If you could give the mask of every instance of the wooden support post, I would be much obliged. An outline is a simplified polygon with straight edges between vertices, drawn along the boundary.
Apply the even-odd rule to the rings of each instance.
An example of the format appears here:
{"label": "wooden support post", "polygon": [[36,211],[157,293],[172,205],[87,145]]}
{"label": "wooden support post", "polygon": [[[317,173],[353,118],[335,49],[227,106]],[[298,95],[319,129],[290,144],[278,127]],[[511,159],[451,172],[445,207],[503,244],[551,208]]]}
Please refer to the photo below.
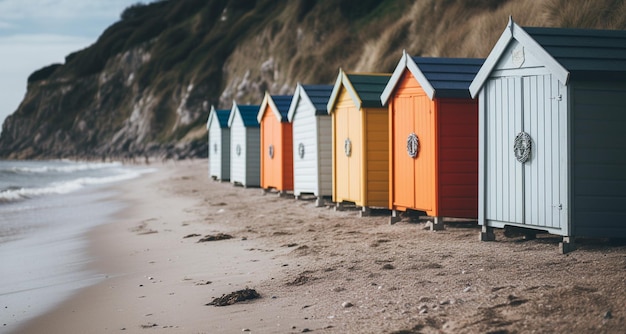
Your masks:
{"label": "wooden support post", "polygon": [[360,216],[361,217],[363,217],[370,216],[371,212],[370,208],[365,206],[363,207],[361,207]]}
{"label": "wooden support post", "polygon": [[492,227],[488,227],[490,226],[483,225],[482,228],[480,235],[480,241],[495,241],[495,235]]}
{"label": "wooden support post", "polygon": [[337,211],[343,211],[344,209],[343,203],[341,202],[337,202],[335,205],[335,206],[334,210]]}
{"label": "wooden support post", "polygon": [[325,204],[325,202],[322,196],[317,196],[315,204],[316,207],[323,207]]}
{"label": "wooden support post", "polygon": [[435,217],[433,217],[433,221],[431,227],[431,231],[436,231],[443,230],[445,229],[443,221],[443,217],[437,216]]}
{"label": "wooden support post", "polygon": [[399,212],[396,210],[392,210],[391,216],[389,220],[390,224],[392,225],[402,220],[401,219]]}
{"label": "wooden support post", "polygon": [[575,250],[576,249],[575,245],[574,240],[573,238],[568,236],[564,236],[561,243],[559,245],[559,250],[561,254],[565,254]]}

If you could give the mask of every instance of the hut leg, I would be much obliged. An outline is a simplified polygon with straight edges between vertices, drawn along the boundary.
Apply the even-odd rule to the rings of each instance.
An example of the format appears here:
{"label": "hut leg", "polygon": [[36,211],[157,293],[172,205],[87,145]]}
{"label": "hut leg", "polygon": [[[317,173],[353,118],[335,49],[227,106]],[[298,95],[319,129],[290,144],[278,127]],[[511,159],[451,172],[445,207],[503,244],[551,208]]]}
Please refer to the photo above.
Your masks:
{"label": "hut leg", "polygon": [[318,207],[323,207],[325,204],[325,202],[322,196],[318,196],[316,199],[315,206]]}
{"label": "hut leg", "polygon": [[370,208],[365,206],[363,208],[362,206],[360,213],[360,217],[363,217],[370,216],[371,212]]}
{"label": "hut leg", "polygon": [[278,191],[278,197],[287,197],[288,195],[286,191]]}
{"label": "hut leg", "polygon": [[490,226],[483,225],[482,228],[480,235],[480,241],[495,241],[495,235],[492,227],[488,227]]}
{"label": "hut leg", "polygon": [[443,222],[443,218],[439,216],[435,216],[432,221],[428,221],[425,226],[425,229],[429,229],[432,231],[444,230],[445,228]]}
{"label": "hut leg", "polygon": [[562,241],[559,245],[559,250],[561,254],[565,254],[575,250],[576,249],[575,244],[573,238],[568,236],[564,236]]}
{"label": "hut leg", "polygon": [[343,211],[344,209],[343,203],[341,202],[337,202],[335,206],[335,211]]}
{"label": "hut leg", "polygon": [[389,220],[390,224],[392,225],[402,220],[401,219],[399,212],[396,210],[392,210],[391,216]]}

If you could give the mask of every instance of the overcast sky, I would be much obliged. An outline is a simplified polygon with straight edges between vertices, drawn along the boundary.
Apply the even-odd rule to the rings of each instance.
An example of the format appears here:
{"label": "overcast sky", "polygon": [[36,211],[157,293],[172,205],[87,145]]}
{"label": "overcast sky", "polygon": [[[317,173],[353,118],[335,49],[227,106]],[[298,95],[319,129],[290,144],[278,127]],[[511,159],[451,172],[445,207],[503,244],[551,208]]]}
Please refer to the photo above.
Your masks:
{"label": "overcast sky", "polygon": [[53,63],[63,63],[65,56],[93,44],[103,31],[109,26],[119,20],[121,12],[131,4],[153,2],[146,0],[0,0],[0,124],[4,122],[5,117],[14,112],[23,98],[26,91],[27,77],[36,70]]}

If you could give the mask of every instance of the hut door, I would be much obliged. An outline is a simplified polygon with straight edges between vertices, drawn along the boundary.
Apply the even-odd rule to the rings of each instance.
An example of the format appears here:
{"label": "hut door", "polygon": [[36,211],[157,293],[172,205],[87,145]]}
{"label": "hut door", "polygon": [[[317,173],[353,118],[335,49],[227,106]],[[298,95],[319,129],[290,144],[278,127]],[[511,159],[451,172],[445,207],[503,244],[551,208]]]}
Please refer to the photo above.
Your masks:
{"label": "hut door", "polygon": [[557,228],[562,228],[561,217],[564,217],[562,186],[565,182],[564,159],[567,155],[565,135],[566,123],[565,109],[562,102],[563,87],[556,78],[549,74],[542,75],[526,76],[521,78],[521,85],[523,100],[522,126],[519,132],[515,134],[513,154],[517,163],[521,165],[523,169],[522,179],[524,198],[523,223],[540,227]]}
{"label": "hut door", "polygon": [[360,131],[361,124],[360,115],[355,107],[345,106],[336,109],[336,139],[335,143],[336,171],[336,192],[338,201],[348,201],[357,202],[361,200],[361,129]]}
{"label": "hut door", "polygon": [[280,185],[279,181],[280,179],[280,166],[278,154],[279,150],[276,139],[280,134],[280,125],[276,120],[276,118],[272,111],[268,108],[263,117],[262,146],[261,151],[263,155],[262,177],[263,181],[262,187],[266,188],[273,187],[278,189]]}
{"label": "hut door", "polygon": [[507,222],[551,228],[560,228],[564,213],[563,203],[565,194],[563,186],[566,182],[563,157],[567,156],[565,135],[566,127],[565,107],[560,97],[564,89],[558,80],[547,74],[519,77],[505,77],[493,78],[486,87],[485,102],[486,106],[485,125],[486,132],[485,157],[485,172],[487,176],[485,186],[486,200],[485,211],[486,219]]}
{"label": "hut door", "polygon": [[406,145],[407,137],[410,133],[415,132],[414,125],[414,98],[410,96],[397,96],[393,102],[393,155],[394,159],[393,164],[393,191],[394,205],[406,208],[414,208],[416,187],[415,180],[414,159],[407,154],[407,149]]}
{"label": "hut door", "polygon": [[394,99],[393,131],[394,177],[394,195],[394,205],[401,207],[428,211],[432,210],[434,194],[433,183],[433,152],[430,146],[433,140],[432,127],[432,114],[430,108],[430,100],[425,94],[415,96],[399,96]]}

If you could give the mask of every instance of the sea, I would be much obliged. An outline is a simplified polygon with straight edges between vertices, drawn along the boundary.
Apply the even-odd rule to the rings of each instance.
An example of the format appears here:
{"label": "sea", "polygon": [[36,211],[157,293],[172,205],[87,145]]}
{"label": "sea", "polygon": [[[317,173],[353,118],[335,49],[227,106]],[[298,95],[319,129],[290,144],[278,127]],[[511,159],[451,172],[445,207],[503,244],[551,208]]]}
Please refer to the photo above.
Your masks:
{"label": "sea", "polygon": [[33,318],[44,313],[69,297],[79,289],[92,285],[104,279],[104,274],[90,270],[88,265],[91,260],[88,255],[86,233],[94,227],[107,222],[115,213],[124,208],[124,203],[117,199],[115,188],[106,186],[138,177],[153,170],[145,166],[127,166],[120,163],[99,163],[64,160],[36,161],[0,161],[0,333],[8,333]]}

